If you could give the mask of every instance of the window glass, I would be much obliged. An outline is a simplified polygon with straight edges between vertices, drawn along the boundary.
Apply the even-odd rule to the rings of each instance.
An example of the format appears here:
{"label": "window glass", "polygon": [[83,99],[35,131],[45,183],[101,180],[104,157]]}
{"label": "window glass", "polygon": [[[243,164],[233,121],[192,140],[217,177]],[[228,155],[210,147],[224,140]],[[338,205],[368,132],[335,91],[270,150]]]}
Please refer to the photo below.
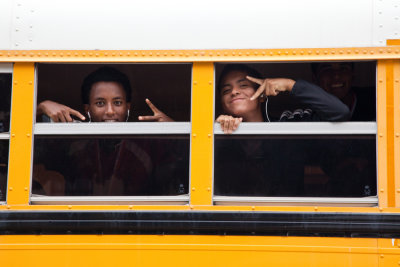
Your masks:
{"label": "window glass", "polygon": [[376,196],[376,146],[375,135],[319,135],[299,136],[271,135],[265,136],[229,135],[217,135],[215,142],[215,160],[214,171],[215,195],[236,196],[302,196],[325,197],[355,197]]}
{"label": "window glass", "polygon": [[180,195],[188,193],[189,171],[189,135],[151,135],[149,136],[88,136],[84,137],[58,136],[36,136],[35,140],[32,193],[37,195],[58,196],[125,196],[146,195],[150,196],[161,195]]}
{"label": "window glass", "polygon": [[7,140],[0,140],[0,201],[5,201],[6,199],[7,175],[8,165],[8,147],[9,141]]}
{"label": "window glass", "polygon": [[0,73],[0,132],[7,132],[9,131],[10,119],[11,87],[12,74],[8,73]]}

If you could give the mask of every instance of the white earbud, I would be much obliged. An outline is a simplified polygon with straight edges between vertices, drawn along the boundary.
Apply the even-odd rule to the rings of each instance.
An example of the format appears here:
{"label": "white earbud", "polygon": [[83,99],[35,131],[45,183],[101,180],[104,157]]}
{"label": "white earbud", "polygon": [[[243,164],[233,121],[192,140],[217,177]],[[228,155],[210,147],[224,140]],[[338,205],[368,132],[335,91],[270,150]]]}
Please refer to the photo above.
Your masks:
{"label": "white earbud", "polygon": [[87,112],[87,113],[89,120],[89,124],[91,121],[91,117],[89,112]]}
{"label": "white earbud", "polygon": [[126,121],[127,123],[129,118],[130,112],[129,108],[127,111],[127,116]]}

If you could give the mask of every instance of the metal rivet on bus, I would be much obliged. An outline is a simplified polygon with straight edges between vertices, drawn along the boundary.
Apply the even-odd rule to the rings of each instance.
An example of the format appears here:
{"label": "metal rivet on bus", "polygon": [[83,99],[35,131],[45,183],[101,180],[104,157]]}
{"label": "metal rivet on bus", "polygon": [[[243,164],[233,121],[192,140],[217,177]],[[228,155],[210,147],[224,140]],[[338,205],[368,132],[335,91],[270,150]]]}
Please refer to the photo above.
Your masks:
{"label": "metal rivet on bus", "polygon": [[15,46],[19,46],[19,44],[17,43],[15,43]]}
{"label": "metal rivet on bus", "polygon": [[356,49],[355,52],[357,55],[359,52],[359,50]]}
{"label": "metal rivet on bus", "polygon": [[45,56],[48,56],[48,53],[45,53]]}
{"label": "metal rivet on bus", "polygon": [[232,52],[232,56],[235,56],[235,52]]}
{"label": "metal rivet on bus", "polygon": [[119,56],[123,56],[123,55],[122,51],[120,54],[119,52]]}
{"label": "metal rivet on bus", "polygon": [[134,207],[131,205],[129,205],[129,209],[132,209]]}
{"label": "metal rivet on bus", "polygon": [[239,52],[238,55],[241,56],[242,56],[242,52]]}
{"label": "metal rivet on bus", "polygon": [[31,137],[30,136],[29,132],[28,134],[26,134],[27,137]]}
{"label": "metal rivet on bus", "polygon": [[341,54],[343,54],[343,51],[341,50],[338,52]]}
{"label": "metal rivet on bus", "polygon": [[396,137],[399,137],[400,135],[399,133],[396,133]]}
{"label": "metal rivet on bus", "polygon": [[200,56],[204,56],[205,54],[205,52],[201,52],[200,55]]}
{"label": "metal rivet on bus", "polygon": [[311,55],[312,53],[312,51],[308,51],[308,54]]}
{"label": "metal rivet on bus", "polygon": [[381,191],[383,194],[384,190],[385,189],[380,189],[380,193]]}
{"label": "metal rivet on bus", "polygon": [[384,80],[379,80],[380,83],[384,82],[382,81]]}
{"label": "metal rivet on bus", "polygon": [[318,207],[314,207],[314,210],[317,211],[318,209]]}
{"label": "metal rivet on bus", "polygon": [[318,51],[317,49],[316,54],[319,55],[320,53],[319,49]]}
{"label": "metal rivet on bus", "polygon": [[367,50],[363,50],[363,53],[366,54],[367,52]]}
{"label": "metal rivet on bus", "polygon": [[188,57],[191,55],[188,53],[186,53],[185,56]]}
{"label": "metal rivet on bus", "polygon": [[300,54],[303,55],[304,53],[304,51],[300,51]]}
{"label": "metal rivet on bus", "polygon": [[168,56],[168,53],[166,52],[165,51],[164,56]]}
{"label": "metal rivet on bus", "polygon": [[189,208],[192,209],[195,207],[192,205],[190,205]]}
{"label": "metal rivet on bus", "polygon": [[391,49],[388,49],[387,52],[390,53],[391,53]]}
{"label": "metal rivet on bus", "polygon": [[196,137],[196,134],[191,135],[194,137]]}
{"label": "metal rivet on bus", "polygon": [[400,80],[396,79],[395,82],[398,83],[399,81]]}
{"label": "metal rivet on bus", "polygon": [[133,54],[136,56],[138,56],[138,53],[136,52]]}
{"label": "metal rivet on bus", "polygon": [[175,53],[171,53],[171,56],[175,56]]}
{"label": "metal rivet on bus", "polygon": [[7,205],[7,209],[10,209],[12,207],[9,205]]}
{"label": "metal rivet on bus", "polygon": [[183,56],[183,53],[179,53],[179,56]]}
{"label": "metal rivet on bus", "polygon": [[27,191],[28,191],[28,187],[24,187],[24,190]]}
{"label": "metal rivet on bus", "polygon": [[268,53],[271,55],[269,56],[273,56],[274,53],[272,52]]}
{"label": "metal rivet on bus", "polygon": [[211,136],[211,134],[208,134],[209,139]]}
{"label": "metal rivet on bus", "polygon": [[156,56],[160,56],[160,53],[156,53]]}
{"label": "metal rivet on bus", "polygon": [[381,133],[380,132],[379,137],[383,137],[383,134]]}
{"label": "metal rivet on bus", "polygon": [[15,137],[15,134],[10,135],[13,137]]}
{"label": "metal rivet on bus", "polygon": [[331,54],[335,54],[337,52],[335,50],[331,50]]}
{"label": "metal rivet on bus", "polygon": [[290,53],[287,51],[285,51],[285,55],[288,55]]}
{"label": "metal rivet on bus", "polygon": [[97,53],[94,55],[97,57],[99,57],[99,54]]}
{"label": "metal rivet on bus", "polygon": [[400,189],[397,189],[397,193],[400,193]]}
{"label": "metal rivet on bus", "polygon": [[16,28],[15,31],[18,32],[20,30]]}
{"label": "metal rivet on bus", "polygon": [[255,206],[252,206],[251,209],[254,210],[255,210]]}
{"label": "metal rivet on bus", "polygon": [[207,191],[211,191],[211,188],[209,187],[208,186]]}
{"label": "metal rivet on bus", "polygon": [[263,51],[262,54],[263,55],[267,54]]}
{"label": "metal rivet on bus", "polygon": [[229,54],[226,52],[224,52],[224,56],[227,56]]}
{"label": "metal rivet on bus", "polygon": [[251,54],[248,52],[246,52],[246,55],[249,56]]}
{"label": "metal rivet on bus", "polygon": [[212,81],[209,81],[209,85],[212,85]]}
{"label": "metal rivet on bus", "polygon": [[380,258],[384,258],[384,255],[382,254],[381,253]]}
{"label": "metal rivet on bus", "polygon": [[254,55],[258,55],[258,52],[256,51],[255,50]]}
{"label": "metal rivet on bus", "polygon": [[383,208],[379,208],[379,211],[383,211]]}
{"label": "metal rivet on bus", "polygon": [[279,51],[276,53],[279,55],[281,55],[281,52]]}
{"label": "metal rivet on bus", "polygon": [[197,81],[192,82],[195,84],[193,85],[197,85]]}
{"label": "metal rivet on bus", "polygon": [[29,81],[29,84],[32,85],[34,83],[31,81]]}
{"label": "metal rivet on bus", "polygon": [[374,51],[372,50],[371,49],[370,54],[374,54]]}
{"label": "metal rivet on bus", "polygon": [[220,53],[219,52],[215,53],[218,55],[216,56],[220,56]]}
{"label": "metal rivet on bus", "polygon": [[192,187],[192,191],[195,191],[195,187]]}
{"label": "metal rivet on bus", "polygon": [[127,56],[130,56],[130,52],[127,52]]}
{"label": "metal rivet on bus", "polygon": [[29,41],[32,42],[32,39],[30,37]]}
{"label": "metal rivet on bus", "polygon": [[399,52],[399,50],[395,50],[395,53],[398,54]]}
{"label": "metal rivet on bus", "polygon": [[68,205],[68,209],[72,209],[72,206],[70,205]]}
{"label": "metal rivet on bus", "polygon": [[296,55],[296,51],[293,51],[292,54],[295,55]]}

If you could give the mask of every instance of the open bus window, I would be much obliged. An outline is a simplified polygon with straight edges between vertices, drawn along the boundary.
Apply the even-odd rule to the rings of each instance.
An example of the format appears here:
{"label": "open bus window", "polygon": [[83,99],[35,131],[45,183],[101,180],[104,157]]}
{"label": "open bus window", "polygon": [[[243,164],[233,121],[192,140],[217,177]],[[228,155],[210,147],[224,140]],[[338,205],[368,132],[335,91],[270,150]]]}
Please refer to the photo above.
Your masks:
{"label": "open bus window", "polygon": [[0,132],[7,132],[9,131],[10,119],[11,87],[12,74],[8,73],[0,73]]}
{"label": "open bus window", "polygon": [[35,141],[32,194],[50,196],[159,196],[182,195],[188,193],[189,173],[189,135],[162,135],[140,136],[97,136],[83,137],[59,136],[55,137],[43,136],[36,136]]}
{"label": "open bus window", "polygon": [[[253,94],[254,87],[258,85],[245,79],[246,75],[269,79],[278,78],[286,78],[293,81],[295,85],[286,86],[285,82],[276,80],[268,83],[278,96],[269,95],[267,102],[265,97],[260,99],[259,107],[263,121],[376,121],[376,62],[322,62],[318,63],[279,63],[257,64],[216,64],[217,85],[216,94],[216,119],[220,115],[231,115],[235,117],[242,117],[246,122],[246,115],[229,103],[233,98],[230,83],[244,79],[252,89],[247,94]],[[238,106],[240,101],[236,101]]]}
{"label": "open bus window", "polygon": [[[219,196],[246,197],[334,197],[347,198],[376,197],[377,176],[376,171],[376,62],[322,62],[314,63],[216,64],[217,85],[216,92],[216,121],[214,151],[214,194],[217,200]],[[264,97],[254,100],[248,99],[254,94],[257,83],[265,84]],[[245,76],[251,76],[259,79],[250,81]],[[278,95],[269,94],[268,88]],[[272,79],[265,82],[264,78]]]}
{"label": "open bus window", "polygon": [[236,196],[280,196],[345,197],[363,197],[376,195],[376,144],[374,135],[346,136],[341,135],[317,136],[290,136],[286,135],[252,136],[237,136],[217,135],[215,142],[215,165],[214,169],[215,181],[215,195]]}
{"label": "open bus window", "polygon": [[[191,64],[162,64],[110,64],[106,65],[102,64],[38,64],[38,92],[37,101],[38,111],[37,122],[49,120],[45,116],[41,116],[47,112],[42,112],[40,104],[47,100],[64,105],[77,111],[81,114],[85,116],[88,122],[90,119],[85,110],[83,100],[81,89],[84,82],[87,77],[103,67],[112,68],[126,76],[131,87],[130,102],[130,113],[128,117],[128,121],[139,121],[138,116],[150,116],[154,114],[145,100],[147,98],[160,110],[175,121],[190,121],[191,77]],[[104,78],[105,81],[113,81],[121,78],[112,76],[107,72],[100,78],[94,78],[94,82],[98,81]],[[73,120],[80,121],[78,116],[73,116]],[[91,121],[97,118],[92,116]]]}
{"label": "open bus window", "polygon": [[5,201],[6,199],[6,192],[7,180],[8,160],[8,147],[9,141],[7,140],[0,140],[0,201]]}

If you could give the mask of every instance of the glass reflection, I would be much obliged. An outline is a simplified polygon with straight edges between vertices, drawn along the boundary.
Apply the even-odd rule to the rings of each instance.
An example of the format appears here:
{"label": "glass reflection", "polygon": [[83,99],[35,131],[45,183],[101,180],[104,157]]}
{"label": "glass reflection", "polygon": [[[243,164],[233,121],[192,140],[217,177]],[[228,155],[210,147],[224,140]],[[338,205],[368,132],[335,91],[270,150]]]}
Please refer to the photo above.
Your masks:
{"label": "glass reflection", "polygon": [[215,164],[214,168],[215,182],[215,195],[236,196],[286,196],[335,197],[360,197],[376,195],[376,147],[375,136],[281,136],[228,136],[216,136],[215,147]]}
{"label": "glass reflection", "polygon": [[189,157],[189,136],[163,136],[155,136],[115,137],[111,138],[103,137],[77,138],[35,137],[35,142],[32,193],[51,196],[117,196],[154,195],[176,195],[188,193]]}

